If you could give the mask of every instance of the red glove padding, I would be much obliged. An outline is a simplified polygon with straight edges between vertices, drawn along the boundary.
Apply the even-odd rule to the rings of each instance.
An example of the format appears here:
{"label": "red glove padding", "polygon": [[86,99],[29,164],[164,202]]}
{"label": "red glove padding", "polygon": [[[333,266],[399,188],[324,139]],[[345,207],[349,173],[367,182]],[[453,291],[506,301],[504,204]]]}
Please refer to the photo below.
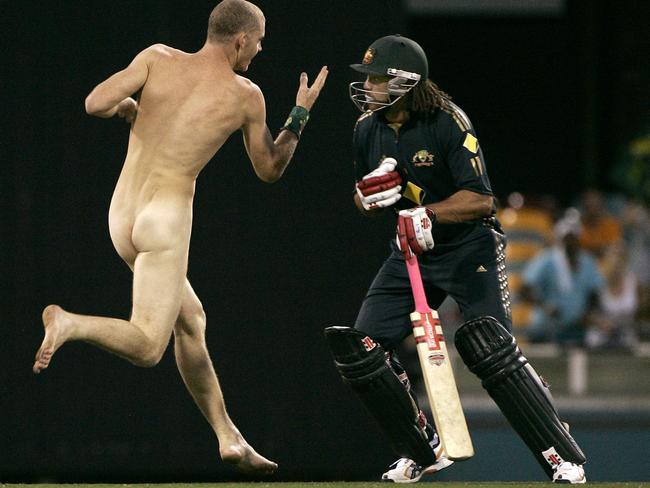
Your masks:
{"label": "red glove padding", "polygon": [[396,236],[397,245],[404,255],[405,259],[410,259],[414,254],[419,255],[434,248],[434,242],[432,234],[432,226],[436,219],[434,212],[425,207],[415,207],[417,208],[399,211]]}
{"label": "red glove padding", "polygon": [[367,196],[382,192],[393,188],[402,184],[403,181],[401,175],[396,171],[391,171],[391,172],[361,180],[357,185],[358,190],[362,193],[363,196]]}

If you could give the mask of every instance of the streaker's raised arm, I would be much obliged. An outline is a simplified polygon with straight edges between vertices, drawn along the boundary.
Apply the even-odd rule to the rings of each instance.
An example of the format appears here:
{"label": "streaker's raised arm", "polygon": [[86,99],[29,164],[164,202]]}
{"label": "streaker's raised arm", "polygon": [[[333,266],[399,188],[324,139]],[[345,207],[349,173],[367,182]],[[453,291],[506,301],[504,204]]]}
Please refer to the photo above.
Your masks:
{"label": "streaker's raised arm", "polygon": [[309,112],[314,104],[325,82],[328,72],[327,67],[323,67],[311,87],[307,85],[308,79],[306,73],[301,73],[299,89],[296,98],[296,104],[279,135],[274,142],[266,122],[266,111],[265,102],[262,92],[256,85],[252,85],[252,91],[247,112],[247,119],[242,128],[245,146],[257,176],[262,180],[269,183],[275,182],[282,176],[292,157],[298,142],[301,132],[309,117]]}

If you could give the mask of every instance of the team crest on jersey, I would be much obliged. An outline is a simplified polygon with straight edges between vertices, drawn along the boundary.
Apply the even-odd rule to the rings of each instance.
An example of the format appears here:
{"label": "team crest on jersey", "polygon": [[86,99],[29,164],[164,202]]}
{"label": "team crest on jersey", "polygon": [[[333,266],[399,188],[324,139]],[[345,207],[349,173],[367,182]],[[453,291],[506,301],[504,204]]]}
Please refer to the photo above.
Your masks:
{"label": "team crest on jersey", "polygon": [[362,62],[365,65],[370,64],[373,62],[375,53],[375,49],[369,48],[368,48],[364,55]]}
{"label": "team crest on jersey", "polygon": [[423,149],[416,152],[412,158],[412,162],[414,166],[433,166],[434,155],[427,151],[428,150]]}

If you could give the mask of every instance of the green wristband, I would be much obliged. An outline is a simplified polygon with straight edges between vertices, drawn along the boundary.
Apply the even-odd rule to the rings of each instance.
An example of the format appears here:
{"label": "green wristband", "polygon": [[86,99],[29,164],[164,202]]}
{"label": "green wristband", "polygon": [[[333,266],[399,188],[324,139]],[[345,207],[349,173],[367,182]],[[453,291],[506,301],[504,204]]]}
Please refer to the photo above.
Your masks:
{"label": "green wristband", "polygon": [[292,132],[299,138],[304,127],[309,119],[309,111],[303,107],[299,106],[292,107],[292,109],[284,125],[281,130],[288,130]]}

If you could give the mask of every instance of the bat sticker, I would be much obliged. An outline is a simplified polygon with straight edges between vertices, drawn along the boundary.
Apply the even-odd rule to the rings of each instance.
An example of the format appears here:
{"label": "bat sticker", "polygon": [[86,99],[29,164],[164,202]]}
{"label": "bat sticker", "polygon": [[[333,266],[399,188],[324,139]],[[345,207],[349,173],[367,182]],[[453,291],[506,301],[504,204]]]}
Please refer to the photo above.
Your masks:
{"label": "bat sticker", "polygon": [[438,353],[434,353],[436,354],[429,354],[428,359],[429,363],[435,366],[440,366],[445,361],[445,357],[444,354]]}

